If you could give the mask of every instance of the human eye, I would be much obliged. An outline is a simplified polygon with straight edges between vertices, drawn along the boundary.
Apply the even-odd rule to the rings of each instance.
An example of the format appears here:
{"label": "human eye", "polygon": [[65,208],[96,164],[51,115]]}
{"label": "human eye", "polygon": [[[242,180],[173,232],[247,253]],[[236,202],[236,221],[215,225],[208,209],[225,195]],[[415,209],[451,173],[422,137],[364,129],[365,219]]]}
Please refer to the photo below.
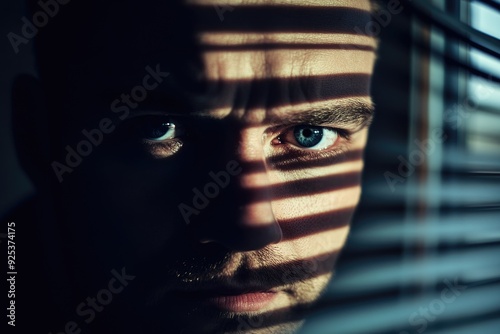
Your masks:
{"label": "human eye", "polygon": [[341,130],[329,127],[304,124],[299,124],[285,129],[273,142],[274,144],[291,145],[299,149],[317,151],[327,150],[335,146],[345,133]]}
{"label": "human eye", "polygon": [[152,143],[158,143],[163,142],[177,138],[181,136],[183,132],[181,128],[174,122],[168,119],[161,117],[144,117],[144,119],[137,122],[136,127],[138,131],[139,136],[144,140],[148,141]]}
{"label": "human eye", "polygon": [[151,155],[160,158],[170,156],[176,153],[183,145],[183,138],[185,134],[184,128],[180,122],[169,117],[161,115],[148,115],[144,116],[139,116],[128,119],[127,133],[134,139],[139,141]]}

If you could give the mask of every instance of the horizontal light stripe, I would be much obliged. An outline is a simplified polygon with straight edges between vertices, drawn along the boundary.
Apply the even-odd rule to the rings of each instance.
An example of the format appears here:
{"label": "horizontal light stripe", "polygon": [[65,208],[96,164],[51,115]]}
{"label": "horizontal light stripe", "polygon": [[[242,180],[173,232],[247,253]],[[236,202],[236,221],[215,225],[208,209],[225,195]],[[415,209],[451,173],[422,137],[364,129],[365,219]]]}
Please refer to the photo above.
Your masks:
{"label": "horizontal light stripe", "polygon": [[237,6],[253,5],[266,6],[291,6],[289,5],[308,7],[346,7],[359,9],[369,11],[370,9],[370,2],[365,0],[359,0],[355,1],[349,0],[298,0],[291,1],[287,0],[275,0],[271,1],[267,0],[187,0],[186,3],[193,5],[201,5],[206,6],[210,5],[225,6],[230,6],[235,7],[234,10],[238,10]]}
{"label": "horizontal light stripe", "polygon": [[376,43],[373,38],[365,35],[358,35],[334,33],[306,33],[302,32],[292,33],[288,32],[278,33],[266,33],[263,39],[263,34],[234,32],[204,32],[197,35],[202,45],[211,46],[209,45],[217,46],[240,45],[262,43],[262,44],[269,43],[307,44],[320,46],[326,43],[349,44],[356,44],[360,46],[365,46],[376,47]]}
{"label": "horizontal light stripe", "polygon": [[[433,254],[433,256],[418,260],[407,260],[405,263],[400,257],[380,257],[376,260],[372,259],[354,261],[350,264],[349,269],[345,269],[335,282],[330,294],[334,293],[335,290],[348,291],[358,294],[363,294],[367,293],[399,286],[402,284],[416,284],[421,282],[421,278],[430,275],[437,278],[456,277],[468,271],[478,271],[491,268],[500,268],[500,259],[497,254],[500,254],[500,246],[480,249],[464,250],[456,250],[452,253],[446,254]],[[485,274],[484,279],[491,279],[491,275],[489,272],[487,277]]]}
{"label": "horizontal light stripe", "polygon": [[[303,165],[307,168],[303,170],[294,170],[290,172],[301,177],[296,180],[279,180],[274,178],[270,178],[266,172],[249,174],[243,176],[241,182],[242,186],[248,189],[267,186],[281,186],[285,187],[291,181],[302,181],[313,180],[319,177],[332,177],[332,182],[334,182],[334,177],[342,177],[343,174],[361,171],[364,163],[360,160],[347,162],[336,165],[333,164],[329,166],[308,168],[306,163]],[[278,174],[284,172],[278,172],[270,171],[269,174]]]}

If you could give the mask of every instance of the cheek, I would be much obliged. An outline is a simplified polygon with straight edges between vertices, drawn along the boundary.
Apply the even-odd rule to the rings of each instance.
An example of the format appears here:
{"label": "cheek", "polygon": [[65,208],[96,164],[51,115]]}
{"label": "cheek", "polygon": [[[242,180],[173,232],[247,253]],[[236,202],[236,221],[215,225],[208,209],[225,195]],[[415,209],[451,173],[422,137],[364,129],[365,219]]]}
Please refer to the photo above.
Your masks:
{"label": "cheek", "polygon": [[290,244],[301,257],[326,257],[342,249],[349,230],[349,225],[360,195],[360,186],[356,187],[339,190],[324,194],[296,199],[290,199],[288,203],[282,203],[273,207],[277,221],[279,222],[283,232],[282,245]]}
{"label": "cheek", "polygon": [[[270,171],[270,178],[275,183],[279,183],[281,187],[275,187],[282,193],[272,197],[278,198],[272,201],[273,212],[283,231],[283,241],[307,245],[307,249],[316,248],[316,253],[341,249],[347,236],[349,223],[360,198],[361,192],[361,178],[363,167],[362,157],[356,155],[352,160],[346,157],[333,159],[331,164],[321,167],[307,167],[291,172],[284,172],[276,170]],[[362,152],[366,144],[367,131],[363,131],[356,137],[350,150],[358,150]]]}
{"label": "cheek", "polygon": [[349,224],[360,197],[361,191],[361,180],[362,160],[337,165],[308,173],[302,172],[287,176],[281,175],[281,178],[294,179],[294,181],[283,182],[282,191],[287,193],[287,197],[272,201],[273,211],[276,219],[279,223],[283,233],[283,239],[281,243],[284,247],[291,249],[302,257],[317,257],[328,258],[340,251],[344,245],[349,229]]}

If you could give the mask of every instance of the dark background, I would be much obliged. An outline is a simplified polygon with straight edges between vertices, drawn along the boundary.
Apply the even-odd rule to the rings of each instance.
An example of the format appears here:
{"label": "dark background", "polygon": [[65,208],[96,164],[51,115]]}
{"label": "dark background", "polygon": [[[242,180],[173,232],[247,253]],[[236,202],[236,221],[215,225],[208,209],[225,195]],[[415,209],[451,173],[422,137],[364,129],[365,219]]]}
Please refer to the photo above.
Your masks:
{"label": "dark background", "polygon": [[[455,334],[470,333],[499,334],[500,327],[500,272],[496,269],[500,268],[500,183],[498,177],[500,166],[499,152],[477,153],[467,147],[468,126],[456,129],[443,124],[442,129],[452,138],[444,143],[440,154],[428,155],[426,166],[439,166],[434,169],[421,167],[393,192],[387,184],[384,172],[398,174],[399,156],[408,157],[413,139],[426,137],[420,130],[430,127],[428,119],[445,116],[445,109],[463,98],[460,86],[470,78],[469,71],[445,59],[441,64],[444,77],[433,83],[445,85],[445,94],[433,88],[432,79],[425,76],[425,65],[431,53],[423,32],[417,29],[417,34],[424,37],[424,45],[416,46],[414,21],[428,27],[431,23],[416,16],[407,2],[403,14],[393,16],[389,25],[381,30],[381,42],[372,90],[377,110],[367,147],[362,199],[352,226],[352,232],[338,265],[335,280],[305,328],[303,333],[451,333]],[[11,129],[11,104],[10,99],[12,80],[18,73],[33,73],[32,44],[22,45],[19,54],[15,54],[6,36],[11,31],[18,33],[22,25],[23,1],[1,1],[0,8],[0,150],[1,162],[0,187],[0,217],[33,190],[16,159]],[[427,321],[426,328],[411,323],[409,319],[412,313],[429,306],[446,287],[445,281],[458,282],[468,288],[431,321]],[[458,5],[469,1],[435,1],[443,3],[447,13],[459,20]],[[429,98],[429,91],[440,95],[441,109],[427,110],[424,106]],[[456,39],[447,38],[443,49],[451,56],[459,57]],[[469,237],[478,231],[491,238],[477,237],[471,242]],[[490,108],[490,114],[500,117],[499,106]],[[500,143],[499,137],[488,135],[493,146]],[[422,71],[411,71],[416,62]],[[422,82],[422,77],[428,82],[428,92]],[[415,196],[416,191],[423,191],[424,196]],[[469,49],[465,46],[465,64]],[[484,109],[470,112],[483,113]],[[421,231],[418,235],[410,231]],[[2,234],[5,229],[2,221]]]}
{"label": "dark background", "polygon": [[33,44],[22,45],[18,54],[15,53],[6,35],[11,31],[19,34],[23,23],[21,19],[24,14],[24,1],[14,1],[2,0],[0,3],[0,34],[1,38],[0,47],[0,157],[1,164],[0,183],[0,216],[3,217],[10,208],[20,200],[33,191],[31,184],[22,171],[16,158],[12,134],[11,121],[11,88],[14,77],[21,73],[34,74],[34,67],[32,51]]}

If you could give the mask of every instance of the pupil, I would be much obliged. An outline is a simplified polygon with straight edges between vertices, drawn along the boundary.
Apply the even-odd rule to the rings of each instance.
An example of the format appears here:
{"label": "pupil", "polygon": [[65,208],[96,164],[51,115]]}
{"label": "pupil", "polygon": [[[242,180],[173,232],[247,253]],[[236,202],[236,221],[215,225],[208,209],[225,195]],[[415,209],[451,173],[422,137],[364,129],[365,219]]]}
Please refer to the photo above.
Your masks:
{"label": "pupil", "polygon": [[154,137],[160,137],[164,135],[168,130],[168,125],[166,124],[161,124],[161,125],[155,128],[154,128],[152,132]]}
{"label": "pupil", "polygon": [[323,130],[321,127],[307,126],[296,126],[294,130],[294,136],[297,142],[300,146],[307,147],[313,147],[317,145],[322,140],[323,134]]}

